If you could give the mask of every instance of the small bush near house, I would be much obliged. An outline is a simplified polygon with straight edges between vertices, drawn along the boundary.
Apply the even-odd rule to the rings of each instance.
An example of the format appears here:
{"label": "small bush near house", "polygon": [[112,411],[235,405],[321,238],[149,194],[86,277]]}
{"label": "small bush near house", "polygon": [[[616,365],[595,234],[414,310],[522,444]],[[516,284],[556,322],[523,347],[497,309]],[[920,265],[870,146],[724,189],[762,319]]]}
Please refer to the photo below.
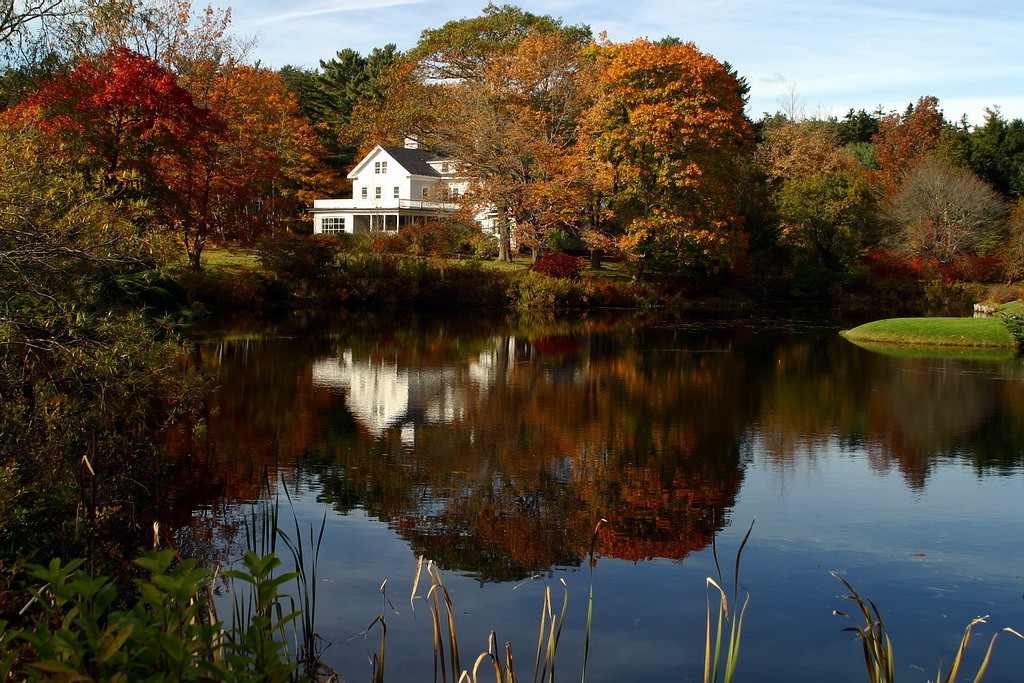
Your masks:
{"label": "small bush near house", "polygon": [[[413,224],[402,228],[398,236],[404,244],[406,253],[417,256],[426,257],[446,257],[469,251],[472,233],[467,231],[467,227],[450,221],[435,221]],[[479,231],[471,228],[475,232]]]}
{"label": "small bush near house", "polygon": [[584,266],[582,259],[565,254],[548,252],[541,255],[531,266],[532,271],[551,278],[568,279],[579,279]]}
{"label": "small bush near house", "polygon": [[499,252],[497,239],[493,235],[478,233],[470,239],[469,246],[471,253],[477,258],[485,260],[492,260],[497,258]]}
{"label": "small bush near house", "polygon": [[287,280],[299,278],[315,278],[323,275],[335,263],[343,245],[339,237],[327,235],[300,236],[286,234],[262,239],[257,246],[257,256],[265,270],[276,277]]}
{"label": "small bush near house", "polygon": [[338,237],[330,235],[299,236],[293,235],[280,235],[261,240],[257,247],[257,256],[269,278],[267,293],[269,299],[295,297],[302,299],[321,298],[333,288],[330,284],[343,243]]}
{"label": "small bush near house", "polygon": [[516,277],[510,288],[510,296],[516,307],[522,310],[534,310],[549,311],[579,308],[581,304],[581,291],[578,282],[567,278],[559,278],[547,276],[531,270],[522,273]]}

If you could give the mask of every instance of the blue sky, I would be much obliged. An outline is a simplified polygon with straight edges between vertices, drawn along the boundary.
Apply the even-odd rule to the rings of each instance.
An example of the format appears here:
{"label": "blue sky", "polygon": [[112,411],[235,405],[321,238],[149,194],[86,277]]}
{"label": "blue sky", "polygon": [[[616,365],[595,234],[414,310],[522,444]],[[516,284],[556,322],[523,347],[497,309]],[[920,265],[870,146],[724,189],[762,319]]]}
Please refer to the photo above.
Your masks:
{"label": "blue sky", "polygon": [[[729,61],[752,86],[748,113],[756,120],[764,111],[788,110],[794,101],[809,115],[844,115],[849,108],[901,110],[925,94],[937,96],[948,119],[958,119],[965,113],[972,124],[982,123],[984,107],[998,105],[1006,118],[1024,118],[1024,0],[544,0],[513,3],[531,12],[561,17],[566,24],[588,24],[594,33],[606,32],[612,41],[677,36],[724,61]],[[413,47],[423,29],[438,27],[450,20],[479,15],[485,4],[446,0],[239,0],[232,6],[235,32],[258,38],[252,57],[275,69],[286,64],[313,67],[345,47],[363,52],[393,42],[402,50]]]}

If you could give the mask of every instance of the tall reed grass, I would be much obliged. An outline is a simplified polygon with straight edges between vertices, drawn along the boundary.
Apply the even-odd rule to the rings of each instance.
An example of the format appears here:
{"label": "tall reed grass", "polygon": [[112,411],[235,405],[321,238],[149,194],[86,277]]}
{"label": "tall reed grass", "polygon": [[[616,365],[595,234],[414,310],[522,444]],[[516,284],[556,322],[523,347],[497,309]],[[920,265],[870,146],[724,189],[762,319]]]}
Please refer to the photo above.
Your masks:
{"label": "tall reed grass", "polygon": [[[834,575],[850,593],[842,598],[857,605],[859,618],[836,609],[833,614],[851,620],[855,625],[842,630],[855,633],[862,645],[868,679],[869,683],[894,683],[896,675],[894,648],[879,611],[874,602],[860,595],[848,581],[834,571]],[[952,683],[958,680],[964,656],[975,626],[986,623],[987,616],[975,618],[968,624],[948,672],[944,676],[940,664],[935,682]],[[1000,634],[1007,633],[1023,639],[1020,633],[1011,628],[1002,628],[993,635],[980,665],[972,680],[979,683],[988,669],[995,643]]]}
{"label": "tall reed grass", "polygon": [[[736,554],[732,584],[732,601],[731,606],[725,589],[715,541],[711,544],[717,579],[710,577],[706,578],[707,602],[704,683],[716,683],[720,680],[724,683],[731,683],[734,678],[739,657],[743,621],[750,598],[749,592],[744,589],[745,596],[742,606],[739,602],[739,587],[740,565],[743,550],[751,534],[754,522],[752,521],[740,544]],[[713,594],[717,599],[717,625],[713,638],[712,633]],[[726,644],[723,662],[722,657],[723,638],[728,627],[728,640]]]}

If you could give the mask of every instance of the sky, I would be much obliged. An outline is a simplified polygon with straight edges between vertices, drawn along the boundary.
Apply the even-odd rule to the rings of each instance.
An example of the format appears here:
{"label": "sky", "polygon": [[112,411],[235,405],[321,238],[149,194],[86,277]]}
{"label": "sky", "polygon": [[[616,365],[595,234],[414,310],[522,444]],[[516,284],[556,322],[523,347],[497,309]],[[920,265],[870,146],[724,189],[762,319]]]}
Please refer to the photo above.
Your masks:
{"label": "sky", "polygon": [[[965,115],[972,126],[984,123],[985,108],[998,106],[1005,118],[1024,118],[1024,0],[524,0],[511,3],[531,12],[561,18],[565,24],[583,24],[617,42],[675,36],[732,65],[751,85],[747,114],[756,121],[764,112],[841,117],[850,109],[901,111],[924,95],[937,96],[947,119],[958,120]],[[424,29],[441,27],[445,22],[480,15],[487,3],[446,0],[238,0],[232,5],[234,32],[257,39],[251,58],[273,69],[289,64],[313,69],[345,47],[364,53],[392,42],[402,51],[413,47]]]}

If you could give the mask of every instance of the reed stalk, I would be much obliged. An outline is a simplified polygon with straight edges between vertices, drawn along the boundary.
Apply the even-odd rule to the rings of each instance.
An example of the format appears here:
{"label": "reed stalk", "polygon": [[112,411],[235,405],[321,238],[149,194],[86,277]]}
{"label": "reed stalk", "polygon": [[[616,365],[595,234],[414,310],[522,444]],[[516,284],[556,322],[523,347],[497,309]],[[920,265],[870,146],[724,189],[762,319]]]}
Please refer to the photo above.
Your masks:
{"label": "reed stalk", "polygon": [[[871,683],[893,683],[895,676],[894,653],[893,646],[876,605],[869,599],[862,597],[849,582],[835,572],[831,572],[850,593],[842,598],[858,606],[863,623],[846,613],[835,609],[834,614],[854,621],[854,625],[843,630],[855,632],[862,644],[868,678]],[[935,682],[952,683],[958,681],[964,654],[972,636],[973,629],[976,625],[987,623],[988,616],[975,618],[967,625],[949,671],[944,677],[940,666]],[[1020,638],[1024,638],[1020,633],[1011,628],[1003,628],[992,636],[984,657],[973,679],[974,683],[980,683],[988,668],[996,640],[1004,632]]]}
{"label": "reed stalk", "polygon": [[837,609],[832,613],[854,621],[854,625],[842,630],[856,633],[862,645],[868,679],[873,683],[893,683],[895,678],[894,650],[878,608],[872,601],[859,595],[852,585],[841,576],[834,572],[833,576],[840,580],[850,593],[842,598],[856,604],[864,623],[859,622],[856,618]]}
{"label": "reed stalk", "polygon": [[[943,678],[940,667],[936,680],[945,683],[954,683],[957,679],[963,656],[972,634],[972,630],[975,625],[986,623],[987,615],[973,619],[967,626],[949,672]],[[996,640],[1001,633],[1008,633],[1020,638],[1024,638],[1019,632],[1007,627],[996,632],[992,637],[983,660],[973,681],[979,683],[987,670]]]}
{"label": "reed stalk", "polygon": [[[718,683],[720,674],[722,683],[731,683],[734,678],[740,650],[743,619],[750,600],[750,593],[744,589],[746,596],[741,606],[739,602],[739,587],[740,565],[742,553],[752,531],[754,522],[752,521],[737,551],[734,568],[732,607],[725,588],[715,542],[712,543],[713,555],[717,578],[706,577],[707,603],[706,638],[704,676],[704,683]],[[712,639],[712,594],[717,597],[717,626]],[[726,626],[728,630],[724,664],[722,660],[722,647]]]}

